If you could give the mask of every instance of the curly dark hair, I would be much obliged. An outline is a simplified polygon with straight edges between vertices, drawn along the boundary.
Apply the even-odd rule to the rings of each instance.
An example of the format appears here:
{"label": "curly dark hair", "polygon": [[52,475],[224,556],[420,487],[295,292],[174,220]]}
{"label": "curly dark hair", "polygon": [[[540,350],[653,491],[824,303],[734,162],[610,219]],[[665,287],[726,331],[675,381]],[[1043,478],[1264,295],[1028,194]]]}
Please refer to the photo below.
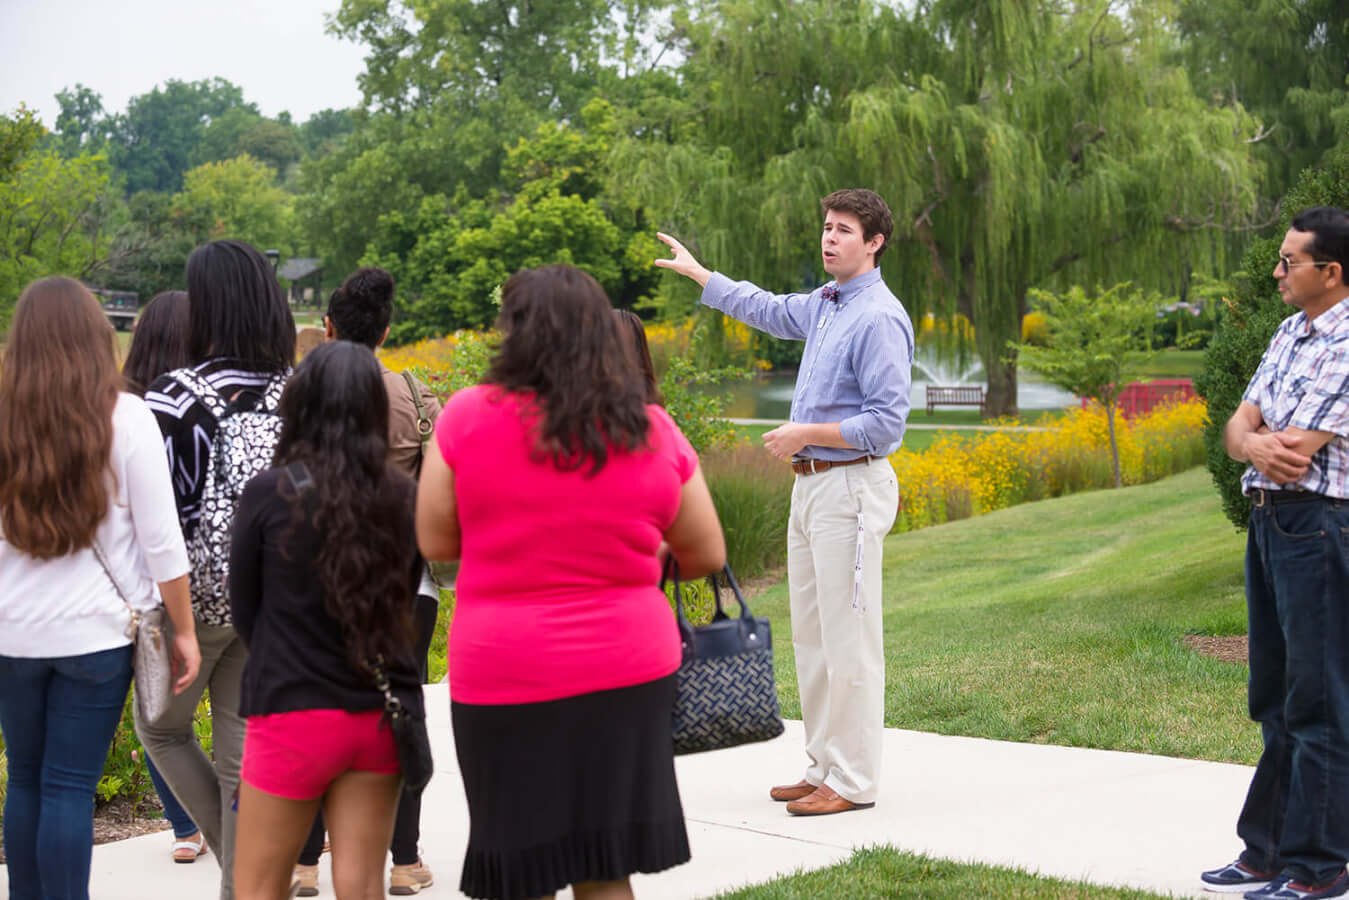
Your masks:
{"label": "curly dark hair", "polygon": [[161,374],[190,365],[189,345],[190,327],[188,294],[184,291],[166,291],[156,294],[142,310],[135,326],[131,343],[122,368],[128,391],[142,397],[149,385]]}
{"label": "curly dark hair", "polygon": [[879,195],[869,189],[840,189],[821,199],[822,214],[827,214],[830,210],[851,214],[857,217],[862,227],[864,241],[869,241],[875,234],[881,234],[884,241],[873,257],[873,263],[878,265],[881,256],[889,245],[893,230],[893,219],[889,207]]}
{"label": "curly dark hair", "polygon": [[395,283],[389,272],[377,267],[364,267],[354,271],[330,297],[327,316],[340,339],[363,344],[373,349],[380,344],[391,321]]}
{"label": "curly dark hair", "polygon": [[369,347],[341,340],[322,344],[305,357],[286,386],[280,402],[282,426],[274,462],[277,468],[302,461],[314,480],[313,501],[300,499],[287,477],[280,479],[279,491],[292,504],[292,530],[312,511],[311,525],[322,544],[314,563],[324,592],[326,609],[341,625],[349,661],[359,670],[369,671],[368,660],[408,655],[413,644],[409,581],[416,545],[410,528],[408,479],[387,464],[388,401],[378,363]]}
{"label": "curly dark hair", "polygon": [[558,264],[520,272],[505,281],[497,326],[502,335],[502,344],[491,361],[484,382],[514,393],[533,395],[535,410],[543,413],[537,428],[538,453],[551,458],[559,471],[577,470],[590,463],[590,476],[602,470],[611,447],[630,451],[645,445],[649,424],[646,409],[646,382],[602,288],[593,277],[572,265]]}

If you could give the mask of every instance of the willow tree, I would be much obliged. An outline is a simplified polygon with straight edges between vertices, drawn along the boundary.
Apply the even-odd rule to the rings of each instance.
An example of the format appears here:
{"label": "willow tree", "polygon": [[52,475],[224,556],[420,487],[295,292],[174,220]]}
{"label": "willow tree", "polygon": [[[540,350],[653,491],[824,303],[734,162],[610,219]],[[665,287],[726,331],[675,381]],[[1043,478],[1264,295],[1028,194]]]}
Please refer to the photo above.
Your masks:
{"label": "willow tree", "polygon": [[904,11],[882,3],[811,0],[742,0],[705,6],[687,24],[688,143],[672,146],[630,141],[613,160],[633,199],[692,242],[707,263],[781,289],[797,287],[808,236],[819,229],[818,197],[839,186],[869,186],[883,195],[896,215],[895,245],[882,260],[883,276],[912,312],[969,317],[989,383],[989,415],[1016,412],[1016,365],[1005,349],[1018,338],[1030,288],[1129,280],[1143,288],[1175,289],[1188,272],[1221,268],[1224,230],[1245,224],[1254,205],[1256,170],[1247,143],[1257,125],[1237,107],[1213,107],[1195,95],[1183,70],[1166,63],[1173,36],[1152,5],[1014,0],[931,0]]}

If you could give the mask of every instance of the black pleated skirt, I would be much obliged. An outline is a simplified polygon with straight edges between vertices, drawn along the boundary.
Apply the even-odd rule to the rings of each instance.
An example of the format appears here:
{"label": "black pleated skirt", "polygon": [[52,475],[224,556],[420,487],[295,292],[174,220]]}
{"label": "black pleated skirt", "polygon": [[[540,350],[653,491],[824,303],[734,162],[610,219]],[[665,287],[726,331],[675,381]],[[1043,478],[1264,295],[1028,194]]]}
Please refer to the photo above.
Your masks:
{"label": "black pleated skirt", "polygon": [[675,675],[638,685],[539,703],[512,705],[475,705],[452,702],[452,717],[456,747],[470,813],[470,835],[459,890],[472,897],[494,900],[517,900],[549,894],[575,882],[618,880],[637,872],[657,872],[690,860],[690,852],[674,771],[671,725]]}

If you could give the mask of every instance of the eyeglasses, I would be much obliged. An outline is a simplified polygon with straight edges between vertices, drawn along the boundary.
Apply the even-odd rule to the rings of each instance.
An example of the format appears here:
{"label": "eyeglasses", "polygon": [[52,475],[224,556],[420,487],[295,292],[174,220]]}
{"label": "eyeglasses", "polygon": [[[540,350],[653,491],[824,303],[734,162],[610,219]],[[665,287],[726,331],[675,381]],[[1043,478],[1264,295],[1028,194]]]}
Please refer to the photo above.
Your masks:
{"label": "eyeglasses", "polygon": [[1281,254],[1275,268],[1276,273],[1282,271],[1286,273],[1295,268],[1304,267],[1315,267],[1319,268],[1328,265],[1331,261],[1319,261],[1294,263],[1289,255]]}

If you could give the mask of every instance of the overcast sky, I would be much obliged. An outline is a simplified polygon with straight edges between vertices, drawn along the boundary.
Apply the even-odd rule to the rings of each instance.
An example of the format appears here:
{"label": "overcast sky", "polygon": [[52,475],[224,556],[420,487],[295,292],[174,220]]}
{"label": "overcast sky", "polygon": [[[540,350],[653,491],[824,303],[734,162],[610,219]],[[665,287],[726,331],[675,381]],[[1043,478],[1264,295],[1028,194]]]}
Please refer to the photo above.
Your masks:
{"label": "overcast sky", "polygon": [[339,0],[29,0],[0,0],[0,113],[10,113],[22,102],[36,111],[50,128],[59,110],[54,94],[79,82],[101,94],[106,113],[123,112],[129,99],[171,79],[190,81],[220,76],[241,87],[245,98],[270,117],[288,109],[298,124],[320,109],[355,106],[361,100],[356,78],[363,70],[364,46],[330,37],[324,30],[324,14],[337,11]]}

